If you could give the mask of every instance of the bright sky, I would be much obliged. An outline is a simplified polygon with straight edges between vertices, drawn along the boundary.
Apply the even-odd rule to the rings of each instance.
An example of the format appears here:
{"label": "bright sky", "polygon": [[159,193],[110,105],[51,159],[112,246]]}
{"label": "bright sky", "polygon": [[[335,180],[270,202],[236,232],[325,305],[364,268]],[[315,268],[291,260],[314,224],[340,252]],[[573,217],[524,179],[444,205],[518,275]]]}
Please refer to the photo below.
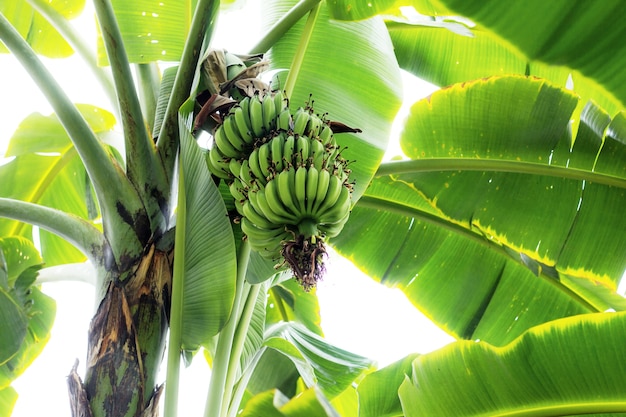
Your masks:
{"label": "bright sky", "polygon": [[[350,351],[375,359],[381,367],[414,352],[426,353],[447,343],[452,339],[436,327],[413,307],[399,290],[389,289],[374,282],[344,259],[334,255],[331,259],[326,278],[317,288],[322,317],[322,324],[326,337],[330,342]],[[65,379],[77,357],[82,362],[78,372],[83,374],[86,351],[87,331],[94,307],[93,286],[79,282],[56,282],[43,285],[43,291],[57,300],[58,312],[51,339],[43,353],[14,385],[20,395],[13,414],[14,417],[29,417],[37,415],[70,415]],[[32,81],[12,57],[2,55],[0,61],[3,76],[0,80],[1,99],[0,104],[0,155],[20,121],[35,110],[48,116],[52,110]],[[74,102],[93,104],[110,108],[102,93],[95,88],[90,72],[79,58],[45,62]],[[192,366],[183,373],[181,381],[181,415],[202,416],[209,378],[208,367],[199,354]],[[407,78],[406,96],[409,102],[431,93],[433,88]],[[245,52],[248,44],[232,37],[217,36],[214,40],[214,47],[222,47],[235,52]],[[91,15],[88,11],[87,17],[79,19],[83,36],[93,36]],[[227,15],[219,22],[221,27],[226,27],[239,16]]]}

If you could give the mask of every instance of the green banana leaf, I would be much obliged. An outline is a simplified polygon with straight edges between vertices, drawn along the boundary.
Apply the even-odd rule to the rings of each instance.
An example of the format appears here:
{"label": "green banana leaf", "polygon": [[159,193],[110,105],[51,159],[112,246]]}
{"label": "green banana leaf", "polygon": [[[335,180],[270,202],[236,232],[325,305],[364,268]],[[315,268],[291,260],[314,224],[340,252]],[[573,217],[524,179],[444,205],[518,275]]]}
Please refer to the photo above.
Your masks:
{"label": "green banana leaf", "polygon": [[577,117],[585,103],[592,99],[611,114],[619,112],[623,107],[622,103],[611,95],[603,93],[597,82],[566,66],[558,66],[530,60],[509,44],[490,32],[477,28],[472,29],[472,36],[461,36],[448,30],[437,29],[411,24],[395,22],[387,22],[388,27],[394,46],[399,65],[404,69],[419,77],[436,85],[443,86],[496,75],[506,75],[510,74],[531,75],[545,78],[562,87],[572,88],[581,98],[576,114]]}
{"label": "green banana leaf", "polygon": [[[621,69],[624,64],[622,39],[626,30],[626,24],[617,17],[622,4],[616,0],[591,4],[565,1],[520,3],[513,6],[492,0],[477,4],[460,0],[403,0],[352,1],[336,0],[329,3],[330,14],[335,18],[344,20],[361,19],[380,14],[391,15],[388,25],[400,66],[421,78],[441,86],[494,75],[513,74],[535,75],[547,78],[560,85],[565,85],[570,74],[576,91],[586,101],[592,97],[612,115],[622,109],[626,100],[626,89]],[[472,37],[463,37],[449,30],[427,27],[436,23],[445,28],[445,24],[455,20],[454,15],[470,19],[477,24],[471,27]],[[401,6],[412,6],[423,15],[423,19],[399,18]],[[467,20],[458,20],[466,24]]]}
{"label": "green banana leaf", "polygon": [[275,324],[267,330],[265,345],[283,354],[293,362],[305,383],[308,387],[317,386],[327,398],[332,399],[346,389],[352,382],[373,365],[372,361],[329,344],[319,336],[300,324],[291,322]]}
{"label": "green banana leaf", "polygon": [[181,110],[180,120],[181,160],[181,168],[184,173],[184,183],[186,199],[186,222],[176,226],[185,228],[184,257],[184,277],[182,323],[182,349],[195,352],[202,344],[208,344],[213,336],[219,332],[229,317],[233,306],[237,269],[235,240],[223,200],[208,171],[204,156],[191,134],[193,119],[192,113],[186,110]]}
{"label": "green banana leaf", "polygon": [[621,70],[626,62],[625,57],[626,46],[622,41],[626,33],[626,23],[620,17],[623,4],[617,0],[590,3],[562,0],[547,2],[537,0],[521,3],[507,4],[493,0],[476,3],[459,0],[438,0],[444,7],[470,19],[483,26],[514,46],[530,59],[551,64],[560,64],[565,63],[571,68],[596,81],[601,88],[603,95],[612,96],[622,103],[626,103],[626,74]]}
{"label": "green banana leaf", "polygon": [[[316,113],[328,113],[329,118],[363,130],[360,134],[343,133],[336,136],[339,144],[348,148],[341,154],[348,160],[357,162],[349,166],[352,170],[351,179],[356,182],[353,199],[357,199],[363,193],[386,149],[393,120],[400,105],[401,93],[400,71],[393,54],[393,48],[383,21],[378,18],[360,22],[336,22],[330,20],[326,7],[321,7],[291,99],[292,108],[304,106],[311,94]],[[273,69],[289,68],[299,41],[304,22],[299,22],[274,45],[267,55]],[[264,23],[270,26],[296,2],[282,0],[264,3]]]}
{"label": "green banana leaf", "polygon": [[290,399],[277,390],[272,390],[261,393],[250,399],[240,416],[245,417],[261,416],[268,417],[339,417],[340,415],[335,411],[330,403],[319,391],[314,388],[309,388],[296,397]]}
{"label": "green banana leaf", "polygon": [[[157,0],[139,0],[130,2],[123,0],[115,0],[111,2],[122,36],[127,55],[131,63],[146,63],[158,61],[179,61],[190,26],[194,2],[187,0],[168,2]],[[108,60],[102,36],[98,36],[98,65],[108,65]]]}
{"label": "green banana leaf", "polygon": [[[37,53],[50,58],[61,58],[69,56],[73,53],[72,47],[68,44],[60,33],[38,12],[26,1],[1,0],[0,3],[0,12],[5,16]],[[66,0],[50,2],[49,6],[65,18],[70,19],[77,17],[82,11],[85,4],[85,0]],[[0,42],[0,53],[8,53],[6,47]]]}
{"label": "green banana leaf", "polygon": [[274,285],[270,288],[267,309],[267,319],[266,321],[268,325],[282,321],[292,321],[300,323],[313,333],[323,336],[323,331],[321,326],[320,307],[315,289],[307,292],[303,291],[300,285],[293,279],[282,280]]}
{"label": "green banana leaf", "polygon": [[8,284],[8,271],[3,253],[4,252],[0,251],[0,332],[3,336],[0,340],[0,365],[6,363],[19,349],[26,334],[28,323],[26,308],[24,304],[26,294],[21,293],[17,294]]}
{"label": "green banana leaf", "polygon": [[623,387],[626,382],[626,366],[623,360],[623,348],[626,341],[626,313],[603,313],[566,318],[532,328],[507,345],[499,348],[483,342],[459,341],[434,352],[414,358],[411,374],[407,375],[398,392],[404,416],[523,416],[590,415],[620,415],[626,412]]}
{"label": "green banana leaf", "polygon": [[[43,205],[59,209],[86,219],[96,217],[90,211],[90,205],[93,201],[91,186],[81,161],[63,127],[55,115],[45,116],[36,113],[29,116],[21,122],[9,143],[5,157],[10,158],[8,163],[0,166],[0,177],[4,179],[0,184],[0,196]],[[41,250],[47,266],[84,261],[86,256],[64,240],[42,229],[40,233]],[[88,105],[76,105],[96,134],[103,135],[111,132],[116,122],[112,114],[102,109]],[[6,219],[0,219],[0,235],[5,236],[17,235],[32,239],[32,226]]]}
{"label": "green banana leaf", "polygon": [[10,416],[12,413],[14,407],[17,400],[18,395],[14,388],[10,387],[6,387],[8,388],[0,389],[0,414],[6,416]]}
{"label": "green banana leaf", "polygon": [[17,398],[17,392],[9,385],[27,368],[43,349],[50,335],[56,312],[54,300],[40,292],[38,288],[33,286],[38,271],[41,265],[41,259],[32,242],[19,237],[0,238],[0,313],[1,317],[0,322],[0,399],[0,415],[10,415]]}
{"label": "green banana leaf", "polygon": [[27,269],[34,266],[44,263],[39,253],[31,241],[22,237],[16,236],[8,236],[10,237],[0,238],[0,248],[7,266],[7,271],[8,286],[13,287],[17,278]]}
{"label": "green banana leaf", "polygon": [[[624,198],[624,188],[591,183],[597,180],[624,184],[623,159],[624,145],[615,139],[592,136],[593,131],[604,131],[593,123],[608,117],[592,105],[586,109],[573,150],[569,151],[568,120],[577,101],[572,95],[541,80],[518,77],[496,77],[445,89],[413,106],[401,139],[404,150],[413,159],[404,171],[374,180],[363,200],[357,204],[343,233],[333,241],[334,246],[373,278],[389,286],[401,288],[413,303],[445,330],[457,337],[486,340],[495,345],[505,344],[530,327],[564,316],[600,310],[583,292],[594,292],[591,286],[580,292],[573,282],[564,280],[569,276],[587,280],[612,295],[625,268],[626,239],[614,231],[626,229],[620,206]],[[621,116],[608,128],[611,137],[620,137]],[[525,163],[533,163],[526,173],[508,172]],[[603,139],[608,145],[608,155],[598,154],[598,145]],[[583,176],[578,179],[567,176],[575,169]],[[393,162],[384,167],[389,174],[393,172]],[[508,163],[503,166],[488,165],[495,161]],[[558,175],[545,169],[559,167]],[[478,171],[458,171],[469,167]]]}
{"label": "green banana leaf", "polygon": [[397,15],[401,6],[412,6],[424,14],[430,16],[450,14],[440,4],[436,4],[436,9],[430,0],[334,0],[327,2],[331,17],[340,20],[359,20],[364,19],[380,14]]}
{"label": "green banana leaf", "polygon": [[14,380],[24,372],[37,357],[41,352],[49,339],[56,312],[56,304],[54,300],[44,294],[36,287],[30,286],[30,294],[28,298],[32,303],[28,311],[28,325],[26,335],[18,351],[13,355],[9,361],[0,366],[0,389],[7,387]]}
{"label": "green banana leaf", "polygon": [[418,354],[411,354],[402,359],[364,377],[357,387],[359,407],[359,417],[391,417],[402,416],[402,407],[398,394],[398,389],[404,380],[406,375],[411,375],[412,365],[414,359],[418,357]]}

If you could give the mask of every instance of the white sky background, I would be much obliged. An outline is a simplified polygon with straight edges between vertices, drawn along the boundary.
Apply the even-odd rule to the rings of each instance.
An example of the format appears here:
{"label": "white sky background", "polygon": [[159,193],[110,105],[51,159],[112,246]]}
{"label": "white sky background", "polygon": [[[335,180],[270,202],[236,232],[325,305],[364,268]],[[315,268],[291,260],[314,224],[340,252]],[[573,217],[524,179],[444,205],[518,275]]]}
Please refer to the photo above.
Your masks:
{"label": "white sky background", "polygon": [[[399,290],[389,289],[372,281],[344,259],[334,255],[330,261],[326,278],[318,287],[323,329],[329,342],[348,350],[376,360],[382,367],[413,352],[427,353],[453,340],[436,327],[413,307]],[[57,300],[57,316],[51,339],[42,354],[14,385],[20,395],[12,416],[23,417],[41,415],[70,416],[65,379],[77,357],[82,362],[78,372],[83,376],[86,353],[87,331],[94,307],[93,286],[78,282],[44,284],[43,291]],[[12,56],[0,55],[0,152],[2,156],[7,142],[18,125],[29,113],[38,112],[48,115],[52,110],[33,82]],[[111,108],[94,81],[91,73],[78,56],[63,60],[44,60],[74,102],[93,104],[106,108]],[[209,377],[208,367],[199,354],[191,367],[184,371],[181,377],[180,416],[202,416]],[[220,28],[241,27],[241,17],[234,13],[225,14],[219,24],[212,46],[244,53],[250,45],[252,27],[245,31],[246,38],[239,38],[220,36]],[[405,77],[407,104],[432,92],[432,87]],[[95,39],[91,10],[89,10],[75,22],[87,39]],[[407,105],[401,114],[406,114]],[[230,26],[236,20],[236,26]]]}

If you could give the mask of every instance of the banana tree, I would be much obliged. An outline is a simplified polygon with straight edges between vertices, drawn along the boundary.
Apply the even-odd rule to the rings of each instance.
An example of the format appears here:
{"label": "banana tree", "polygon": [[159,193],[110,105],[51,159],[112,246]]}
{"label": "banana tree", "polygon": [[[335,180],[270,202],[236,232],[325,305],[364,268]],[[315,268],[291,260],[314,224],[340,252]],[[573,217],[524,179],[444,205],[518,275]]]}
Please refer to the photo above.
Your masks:
{"label": "banana tree", "polygon": [[[221,12],[216,2],[94,2],[100,31],[97,54],[92,56],[65,18],[81,10],[80,1],[53,5],[35,0],[22,5],[2,5],[0,38],[43,90],[56,112],[52,117],[31,116],[15,133],[6,155],[15,159],[1,167],[0,209],[4,259],[0,275],[3,334],[11,335],[0,346],[3,380],[0,403],[9,411],[17,393],[8,385],[40,351],[52,325],[53,303],[36,289],[37,267],[88,261],[94,265],[98,306],[90,328],[86,375],[70,374],[69,383],[73,415],[156,415],[162,388],[154,381],[169,330],[165,413],[175,415],[179,364],[202,349],[213,368],[205,415],[409,416],[418,415],[542,415],[626,413],[619,388],[625,382],[620,357],[625,336],[624,300],[616,291],[626,267],[626,222],[621,210],[626,184],[621,39],[626,26],[618,17],[618,4],[527,3],[513,6],[491,1],[474,4],[454,0],[414,2],[414,15],[401,14],[395,1],[268,2],[262,12],[266,33],[247,53],[265,53],[286,89],[291,103],[305,103],[312,94],[316,110],[363,132],[335,134],[344,158],[351,162],[352,212],[341,233],[327,242],[379,283],[401,289],[413,304],[459,341],[430,355],[414,355],[371,374],[371,361],[329,345],[322,338],[315,292],[305,292],[243,240],[231,193],[210,172],[194,136],[203,91],[212,85],[203,68],[216,20]],[[112,81],[94,64],[95,74],[119,105],[111,111],[71,104],[36,55],[63,56],[73,49],[111,70]],[[404,158],[381,164],[401,97],[400,67],[443,88],[412,107],[400,138]],[[123,128],[124,146],[118,150],[101,141],[117,121]],[[30,225],[40,226],[40,258]],[[161,72],[157,63],[165,58],[175,65]],[[129,66],[136,64],[138,85],[133,82]]]}

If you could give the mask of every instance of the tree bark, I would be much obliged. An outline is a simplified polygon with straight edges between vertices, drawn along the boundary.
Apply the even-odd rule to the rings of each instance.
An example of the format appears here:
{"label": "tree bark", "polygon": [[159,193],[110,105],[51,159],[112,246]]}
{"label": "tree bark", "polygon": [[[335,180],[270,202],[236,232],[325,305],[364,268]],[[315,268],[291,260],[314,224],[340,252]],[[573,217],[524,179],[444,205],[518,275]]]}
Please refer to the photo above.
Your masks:
{"label": "tree bark", "polygon": [[111,279],[90,326],[86,376],[83,384],[74,368],[68,379],[73,417],[155,417],[158,413],[158,402],[163,386],[156,386],[156,376],[163,357],[169,315],[173,251],[163,252],[151,244],[144,253],[143,257],[133,267],[133,272],[127,280]]}

